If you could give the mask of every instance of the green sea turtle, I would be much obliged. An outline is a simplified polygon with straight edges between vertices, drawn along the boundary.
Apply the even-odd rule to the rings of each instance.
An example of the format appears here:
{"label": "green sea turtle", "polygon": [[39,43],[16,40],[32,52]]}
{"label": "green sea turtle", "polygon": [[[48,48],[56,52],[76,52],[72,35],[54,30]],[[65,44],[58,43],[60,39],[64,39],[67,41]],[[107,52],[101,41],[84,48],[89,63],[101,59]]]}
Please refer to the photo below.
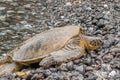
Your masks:
{"label": "green sea turtle", "polygon": [[5,74],[18,71],[24,65],[28,65],[33,63],[40,62],[40,66],[47,67],[48,67],[54,64],[60,64],[63,62],[68,62],[68,61],[76,59],[81,57],[84,53],[85,49],[92,50],[96,49],[100,47],[102,42],[101,38],[97,37],[93,37],[87,36],[83,34],[83,30],[78,26],[72,26],[68,25],[70,26],[66,26],[52,29],[48,30],[36,35],[29,39],[25,41],[13,50],[8,53],[7,53],[5,57],[1,57],[0,62],[0,76],[4,75]]}

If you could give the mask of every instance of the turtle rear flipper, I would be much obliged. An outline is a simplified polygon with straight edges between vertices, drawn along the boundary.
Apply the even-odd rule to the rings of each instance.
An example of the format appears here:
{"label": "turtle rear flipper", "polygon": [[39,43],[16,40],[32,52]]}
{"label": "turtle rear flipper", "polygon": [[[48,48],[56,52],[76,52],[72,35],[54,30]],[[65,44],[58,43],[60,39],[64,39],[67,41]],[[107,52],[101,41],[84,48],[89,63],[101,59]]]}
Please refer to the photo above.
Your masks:
{"label": "turtle rear flipper", "polygon": [[9,74],[10,73],[18,70],[18,65],[15,64],[17,63],[12,62],[14,63],[7,63],[0,65],[0,77],[5,74]]}
{"label": "turtle rear flipper", "polygon": [[84,53],[84,49],[80,47],[77,45],[71,45],[73,46],[68,45],[67,46],[60,50],[53,52],[47,57],[42,60],[39,65],[45,67],[46,68],[52,65],[60,64],[64,62],[69,62],[69,61],[77,59],[81,57]]}
{"label": "turtle rear flipper", "polygon": [[6,55],[7,56],[1,56],[0,59],[0,65],[7,63],[12,62],[12,58],[10,56]]}

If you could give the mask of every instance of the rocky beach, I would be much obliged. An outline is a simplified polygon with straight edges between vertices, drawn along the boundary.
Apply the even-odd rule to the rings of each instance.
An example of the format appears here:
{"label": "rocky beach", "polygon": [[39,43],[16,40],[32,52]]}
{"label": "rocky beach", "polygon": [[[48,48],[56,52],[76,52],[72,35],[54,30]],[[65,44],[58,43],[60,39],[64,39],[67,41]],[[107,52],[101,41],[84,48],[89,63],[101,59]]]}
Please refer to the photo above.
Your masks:
{"label": "rocky beach", "polygon": [[92,36],[97,36],[102,38],[104,43],[101,47],[101,48],[94,51],[88,51],[79,59],[71,61],[60,66],[52,66],[49,68],[44,68],[39,66],[39,63],[33,64],[29,66],[23,68],[19,71],[23,71],[31,68],[32,72],[24,79],[19,77],[14,73],[7,74],[0,77],[0,80],[120,80],[120,0],[0,0],[0,55],[3,56],[9,51],[13,49],[19,44],[33,36],[38,33],[42,32],[46,30],[52,29],[56,27],[59,27],[67,25],[74,25],[81,26],[87,35]]}

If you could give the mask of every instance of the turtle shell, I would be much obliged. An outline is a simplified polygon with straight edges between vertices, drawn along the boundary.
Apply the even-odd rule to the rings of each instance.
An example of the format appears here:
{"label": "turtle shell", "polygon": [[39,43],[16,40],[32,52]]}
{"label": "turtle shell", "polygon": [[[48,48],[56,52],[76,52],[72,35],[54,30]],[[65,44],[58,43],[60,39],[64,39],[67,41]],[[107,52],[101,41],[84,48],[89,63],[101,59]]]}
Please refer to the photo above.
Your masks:
{"label": "turtle shell", "polygon": [[29,39],[23,42],[20,46],[15,48],[14,50],[10,52],[12,58],[14,62],[26,63],[27,64],[38,62],[42,59],[49,55],[52,52],[59,50],[64,47],[68,40],[75,36],[77,36],[79,33],[79,29],[81,29],[77,26],[66,26],[62,27],[56,28],[49,30],[48,30],[36,35]]}

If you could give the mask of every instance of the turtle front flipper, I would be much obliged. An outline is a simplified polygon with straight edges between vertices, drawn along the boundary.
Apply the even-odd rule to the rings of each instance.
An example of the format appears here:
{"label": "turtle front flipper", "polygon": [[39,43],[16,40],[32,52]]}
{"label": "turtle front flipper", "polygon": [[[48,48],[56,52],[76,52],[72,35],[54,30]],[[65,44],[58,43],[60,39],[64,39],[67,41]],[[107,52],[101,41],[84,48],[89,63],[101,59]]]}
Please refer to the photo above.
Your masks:
{"label": "turtle front flipper", "polygon": [[14,63],[7,63],[0,65],[0,77],[3,75],[8,74],[15,71],[19,70],[19,68],[17,64],[13,62]]}
{"label": "turtle front flipper", "polygon": [[71,43],[69,44],[62,49],[51,53],[50,55],[42,60],[39,65],[46,68],[52,65],[59,64],[60,64],[64,62],[69,62],[69,61],[77,59],[81,57],[84,53],[84,49],[80,47],[78,47],[80,46],[75,44]]}

